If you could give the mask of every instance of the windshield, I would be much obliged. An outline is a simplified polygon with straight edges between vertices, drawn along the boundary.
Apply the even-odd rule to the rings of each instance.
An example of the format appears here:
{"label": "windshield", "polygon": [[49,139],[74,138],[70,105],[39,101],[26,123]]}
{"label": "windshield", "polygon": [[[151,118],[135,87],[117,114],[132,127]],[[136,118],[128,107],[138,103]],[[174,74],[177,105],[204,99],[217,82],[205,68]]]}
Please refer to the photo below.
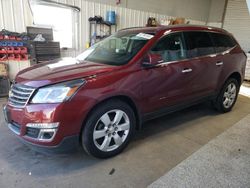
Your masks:
{"label": "windshield", "polygon": [[142,48],[150,39],[154,37],[154,35],[152,34],[140,33],[131,33],[119,32],[97,43],[93,46],[86,50],[76,58],[81,61],[84,61],[82,60],[112,65],[118,65],[116,66],[127,64]]}

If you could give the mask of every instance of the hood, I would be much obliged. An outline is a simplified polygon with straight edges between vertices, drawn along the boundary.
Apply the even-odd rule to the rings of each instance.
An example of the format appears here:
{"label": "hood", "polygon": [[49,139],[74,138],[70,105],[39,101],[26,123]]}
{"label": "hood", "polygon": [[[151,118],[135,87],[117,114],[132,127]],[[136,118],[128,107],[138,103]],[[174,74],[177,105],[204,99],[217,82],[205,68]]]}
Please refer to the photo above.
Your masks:
{"label": "hood", "polygon": [[118,67],[109,65],[101,64],[92,62],[80,61],[74,58],[62,58],[64,59],[59,59],[48,62],[35,65],[21,71],[17,74],[15,82],[20,83],[34,87],[39,87],[55,83],[71,80],[81,78],[85,78],[91,76],[113,71],[113,70]]}

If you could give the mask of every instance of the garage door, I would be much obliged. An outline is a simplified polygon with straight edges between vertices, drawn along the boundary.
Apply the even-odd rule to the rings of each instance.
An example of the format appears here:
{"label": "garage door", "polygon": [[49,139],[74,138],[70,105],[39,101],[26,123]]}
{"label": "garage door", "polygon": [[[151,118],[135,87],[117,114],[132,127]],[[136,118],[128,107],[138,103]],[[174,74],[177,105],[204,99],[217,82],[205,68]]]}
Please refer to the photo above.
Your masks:
{"label": "garage door", "polygon": [[234,34],[234,35],[241,45],[244,50],[248,52],[249,50],[250,52],[250,13],[249,13],[247,5],[246,0],[228,0],[228,2],[224,23],[224,28],[230,32]]}

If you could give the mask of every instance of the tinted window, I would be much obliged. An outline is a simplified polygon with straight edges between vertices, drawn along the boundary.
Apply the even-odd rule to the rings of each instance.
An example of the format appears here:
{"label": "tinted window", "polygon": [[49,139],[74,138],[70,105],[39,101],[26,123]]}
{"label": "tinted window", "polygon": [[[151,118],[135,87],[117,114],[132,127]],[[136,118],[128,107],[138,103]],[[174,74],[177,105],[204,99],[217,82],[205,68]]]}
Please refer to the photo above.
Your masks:
{"label": "tinted window", "polygon": [[227,50],[231,48],[236,45],[235,41],[230,37],[226,35],[217,33],[211,33],[211,35],[214,41],[215,45],[216,52],[222,52]]}
{"label": "tinted window", "polygon": [[182,34],[180,33],[174,33],[176,34],[171,34],[166,36],[163,38],[152,48],[151,53],[155,53],[160,54],[165,62],[181,60],[186,58],[186,51],[184,47],[184,43],[182,39]]}
{"label": "tinted window", "polygon": [[190,58],[207,55],[215,53],[215,48],[214,50],[213,44],[208,32],[184,32],[184,34],[188,50],[187,53],[188,58]]}

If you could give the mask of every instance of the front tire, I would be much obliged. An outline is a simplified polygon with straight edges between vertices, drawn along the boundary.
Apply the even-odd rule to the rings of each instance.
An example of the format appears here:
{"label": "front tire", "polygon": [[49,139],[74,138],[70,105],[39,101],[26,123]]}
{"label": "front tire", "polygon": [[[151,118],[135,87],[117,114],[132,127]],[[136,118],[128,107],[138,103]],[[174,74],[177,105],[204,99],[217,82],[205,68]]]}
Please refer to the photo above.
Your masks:
{"label": "front tire", "polygon": [[228,79],[221,90],[219,94],[214,102],[214,105],[216,109],[220,112],[225,113],[231,111],[233,107],[234,106],[238,96],[240,86],[237,80],[233,78],[229,78],[231,79]]}
{"label": "front tire", "polygon": [[116,155],[123,151],[128,144],[135,130],[136,119],[133,111],[130,106],[122,101],[118,100],[110,100],[101,104],[94,109],[87,120],[84,129],[82,133],[82,144],[85,151],[89,154],[95,157],[100,158],[108,158]]}

